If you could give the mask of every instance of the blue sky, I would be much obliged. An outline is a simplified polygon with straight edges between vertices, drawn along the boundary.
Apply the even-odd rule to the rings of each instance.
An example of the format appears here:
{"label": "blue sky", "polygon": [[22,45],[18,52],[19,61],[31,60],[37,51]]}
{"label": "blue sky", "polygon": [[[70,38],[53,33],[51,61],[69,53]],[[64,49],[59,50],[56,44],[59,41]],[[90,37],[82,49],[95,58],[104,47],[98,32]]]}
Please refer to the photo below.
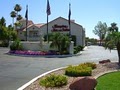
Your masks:
{"label": "blue sky", "polygon": [[[49,0],[51,9],[51,14],[49,17],[49,21],[50,21],[60,16],[64,17],[64,18],[68,19],[68,11],[69,3],[71,3],[71,19],[74,19],[76,23],[80,24],[81,25],[85,28],[86,32],[86,36],[87,36],[91,38],[98,38],[97,36],[93,34],[92,30],[93,30],[95,25],[97,25],[98,21],[106,22],[109,27],[112,22],[116,22],[118,27],[120,28],[120,0]],[[46,23],[46,1],[48,0],[0,0],[0,19],[2,16],[5,17],[7,25],[12,24],[12,18],[10,17],[10,13],[13,9],[15,5],[16,4],[20,4],[22,8],[22,10],[20,13],[24,18],[25,16],[26,6],[28,3],[28,7],[29,11],[28,12],[29,16],[28,16],[30,20],[31,20],[35,23]]]}

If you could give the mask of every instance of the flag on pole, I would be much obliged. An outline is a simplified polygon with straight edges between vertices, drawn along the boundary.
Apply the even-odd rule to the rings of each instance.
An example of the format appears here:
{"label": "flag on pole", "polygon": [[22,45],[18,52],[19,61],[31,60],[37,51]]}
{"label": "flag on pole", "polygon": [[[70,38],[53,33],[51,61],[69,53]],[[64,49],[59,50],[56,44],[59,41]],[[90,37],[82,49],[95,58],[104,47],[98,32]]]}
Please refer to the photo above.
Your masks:
{"label": "flag on pole", "polygon": [[26,42],[27,40],[27,30],[28,18],[28,5],[26,5],[26,11],[25,15],[26,21]]}
{"label": "flag on pole", "polygon": [[47,15],[50,15],[51,13],[50,7],[49,0],[47,0],[47,7],[46,11]]}
{"label": "flag on pole", "polygon": [[70,22],[71,14],[71,4],[69,2],[69,15],[68,16],[69,24],[70,26]]}
{"label": "flag on pole", "polygon": [[28,19],[28,5],[26,5],[26,9],[25,18]]}
{"label": "flag on pole", "polygon": [[69,11],[68,18],[69,30],[69,35],[71,39],[71,25],[70,21],[71,23],[70,17],[71,19],[71,4],[69,2]]}
{"label": "flag on pole", "polygon": [[47,6],[46,10],[47,16],[47,40],[49,44],[48,30],[48,17],[51,13],[50,7],[49,0],[47,0]]}

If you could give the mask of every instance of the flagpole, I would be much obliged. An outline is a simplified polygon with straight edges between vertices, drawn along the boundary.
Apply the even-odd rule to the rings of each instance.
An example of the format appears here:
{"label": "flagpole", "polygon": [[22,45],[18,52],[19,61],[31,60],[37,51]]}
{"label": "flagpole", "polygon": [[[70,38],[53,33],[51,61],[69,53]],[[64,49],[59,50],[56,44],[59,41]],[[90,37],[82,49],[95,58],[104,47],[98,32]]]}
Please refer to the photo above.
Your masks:
{"label": "flagpole", "polygon": [[49,44],[48,32],[48,13],[47,16],[47,41]]}
{"label": "flagpole", "polygon": [[28,18],[28,5],[26,5],[26,12],[25,16],[26,20],[26,42],[27,40],[27,30]]}
{"label": "flagpole", "polygon": [[69,35],[71,39],[71,23],[69,23]]}
{"label": "flagpole", "polygon": [[71,19],[70,21],[71,13],[71,4],[69,2],[69,16],[68,14],[69,22],[69,36],[71,39]]}
{"label": "flagpole", "polygon": [[47,41],[49,44],[49,40],[48,31],[48,18],[51,13],[50,8],[49,0],[47,0],[47,7],[46,11],[47,15]]}
{"label": "flagpole", "polygon": [[26,42],[27,40],[27,24],[28,24],[26,19]]}

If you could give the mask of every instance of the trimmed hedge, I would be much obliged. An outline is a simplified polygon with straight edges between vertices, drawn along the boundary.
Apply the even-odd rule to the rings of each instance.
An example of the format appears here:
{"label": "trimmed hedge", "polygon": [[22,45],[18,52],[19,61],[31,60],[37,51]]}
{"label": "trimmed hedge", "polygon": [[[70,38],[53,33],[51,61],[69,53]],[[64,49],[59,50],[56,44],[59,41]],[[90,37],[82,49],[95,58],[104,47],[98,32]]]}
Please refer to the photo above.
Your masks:
{"label": "trimmed hedge", "polygon": [[49,76],[47,76],[40,80],[40,84],[41,86],[50,87],[60,87],[67,84],[67,80],[68,81],[66,77],[62,75],[58,75],[52,74]]}
{"label": "trimmed hedge", "polygon": [[96,64],[94,63],[86,62],[88,63],[83,63],[77,66],[73,66],[71,65],[67,67],[65,71],[65,75],[76,77],[81,76],[91,76],[92,72],[93,71],[91,70],[96,68]]}
{"label": "trimmed hedge", "polygon": [[68,66],[65,71],[65,75],[76,77],[81,76],[91,76],[92,70],[92,68],[85,65],[81,65],[77,66]]}
{"label": "trimmed hedge", "polygon": [[92,68],[93,69],[95,69],[97,67],[95,63],[87,62],[85,63],[79,64],[80,66],[85,65]]}

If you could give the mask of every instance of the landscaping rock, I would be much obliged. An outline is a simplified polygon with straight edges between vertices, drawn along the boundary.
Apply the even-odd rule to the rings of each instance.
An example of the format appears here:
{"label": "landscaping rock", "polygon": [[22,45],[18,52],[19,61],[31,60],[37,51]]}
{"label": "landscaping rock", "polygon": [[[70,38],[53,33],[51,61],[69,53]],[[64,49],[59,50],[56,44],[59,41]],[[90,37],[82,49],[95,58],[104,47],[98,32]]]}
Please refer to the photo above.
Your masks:
{"label": "landscaping rock", "polygon": [[99,64],[102,64],[112,62],[108,59],[106,60],[99,61]]}
{"label": "landscaping rock", "polygon": [[95,78],[88,76],[84,77],[79,77],[74,80],[73,83],[71,83],[69,87],[70,89],[71,90],[94,90],[94,89],[97,84],[97,80]]}

